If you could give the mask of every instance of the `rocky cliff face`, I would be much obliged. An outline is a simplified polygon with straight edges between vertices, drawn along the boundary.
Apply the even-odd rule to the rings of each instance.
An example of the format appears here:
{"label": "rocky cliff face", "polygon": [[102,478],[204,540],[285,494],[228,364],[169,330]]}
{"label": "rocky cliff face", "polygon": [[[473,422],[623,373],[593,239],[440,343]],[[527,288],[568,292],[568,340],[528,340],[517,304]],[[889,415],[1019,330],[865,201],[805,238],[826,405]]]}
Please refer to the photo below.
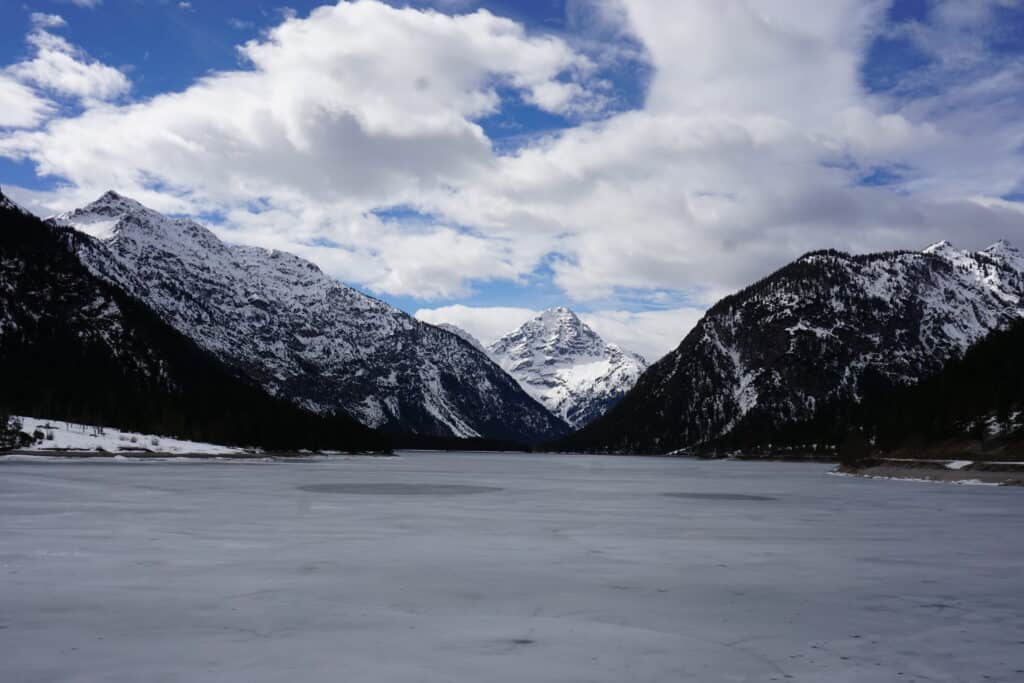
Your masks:
{"label": "rocky cliff face", "polygon": [[488,351],[497,363],[516,379],[522,387],[555,414],[574,427],[579,427],[601,415],[625,395],[646,367],[644,359],[604,340],[567,308],[551,308],[490,345]]}

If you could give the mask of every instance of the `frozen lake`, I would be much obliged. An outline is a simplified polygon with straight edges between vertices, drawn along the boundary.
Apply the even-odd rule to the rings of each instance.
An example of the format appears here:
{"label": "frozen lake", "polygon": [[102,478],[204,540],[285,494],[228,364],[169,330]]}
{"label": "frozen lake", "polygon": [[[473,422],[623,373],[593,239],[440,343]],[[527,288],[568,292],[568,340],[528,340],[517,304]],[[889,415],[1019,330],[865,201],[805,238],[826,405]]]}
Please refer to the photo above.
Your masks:
{"label": "frozen lake", "polygon": [[853,681],[1024,681],[1024,490],[832,477],[824,465],[577,456],[410,453],[398,458],[341,459],[308,463],[7,463],[0,465],[0,681],[440,682],[607,681]]}

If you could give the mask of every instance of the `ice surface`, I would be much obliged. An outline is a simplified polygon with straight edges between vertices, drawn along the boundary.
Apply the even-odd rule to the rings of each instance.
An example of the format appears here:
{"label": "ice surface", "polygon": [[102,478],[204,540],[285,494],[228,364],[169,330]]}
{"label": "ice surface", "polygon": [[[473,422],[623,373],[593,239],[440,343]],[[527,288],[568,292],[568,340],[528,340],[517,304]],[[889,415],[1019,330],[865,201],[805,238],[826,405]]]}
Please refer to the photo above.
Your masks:
{"label": "ice surface", "polygon": [[[1024,489],[919,485],[827,476],[828,465],[585,456],[407,453],[400,458],[328,459],[304,463],[218,464],[0,463],[0,680],[302,682],[521,681],[818,681],[832,683],[911,681],[1020,681],[1024,676],[1024,543]],[[299,487],[373,485],[380,492],[360,495]],[[489,487],[469,495],[429,495],[430,486]]]}

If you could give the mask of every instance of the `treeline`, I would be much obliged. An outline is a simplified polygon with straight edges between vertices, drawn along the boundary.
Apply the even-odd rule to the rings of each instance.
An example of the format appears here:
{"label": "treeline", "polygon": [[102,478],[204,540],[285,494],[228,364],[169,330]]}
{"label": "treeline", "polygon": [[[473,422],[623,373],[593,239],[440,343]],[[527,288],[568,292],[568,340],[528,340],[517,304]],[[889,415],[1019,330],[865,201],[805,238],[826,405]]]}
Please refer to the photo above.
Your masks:
{"label": "treeline", "polygon": [[965,437],[980,442],[999,436],[1006,441],[1022,436],[1014,434],[1016,422],[1013,418],[1024,406],[1024,321],[1019,321],[1006,330],[996,331],[969,349],[962,358],[950,360],[940,372],[916,385],[895,390],[891,396],[865,402],[863,422],[883,448],[893,449],[919,441],[927,442]]}
{"label": "treeline", "polygon": [[1015,452],[1024,448],[1024,433],[1021,416],[1024,406],[1024,322],[1019,321],[1007,329],[993,332],[973,346],[961,357],[953,358],[937,373],[912,386],[894,385],[888,378],[877,373],[865,372],[860,385],[861,401],[834,401],[821,405],[812,419],[796,423],[777,425],[763,416],[744,421],[726,436],[696,448],[695,453],[709,455],[740,451],[776,453],[790,451],[836,453],[851,443],[871,443],[869,451],[879,454],[904,449],[926,453],[931,450],[942,450],[944,443],[951,448],[969,447],[978,450],[1011,448]]}
{"label": "treeline", "polygon": [[125,293],[91,275],[72,251],[73,240],[86,238],[11,209],[0,207],[0,405],[12,413],[80,422],[203,441],[276,450],[319,449],[354,451],[377,451],[391,448],[387,438],[343,414],[324,417],[268,395],[163,322],[157,315]]}
{"label": "treeline", "polygon": [[[891,378],[870,369],[862,375],[859,386],[860,400],[834,400],[820,403],[812,419],[781,423],[762,411],[752,411],[724,436],[686,450],[693,454],[712,457],[741,453],[752,455],[813,455],[832,458],[849,450],[878,455],[903,450],[919,455],[949,455],[956,452],[1024,454],[1024,319],[1004,330],[994,332],[970,348],[963,356],[948,361],[939,372],[912,386],[895,384]],[[601,417],[582,431],[546,446],[551,450],[604,451],[607,443],[614,443],[616,425]],[[614,450],[629,452],[642,450],[625,444]]]}

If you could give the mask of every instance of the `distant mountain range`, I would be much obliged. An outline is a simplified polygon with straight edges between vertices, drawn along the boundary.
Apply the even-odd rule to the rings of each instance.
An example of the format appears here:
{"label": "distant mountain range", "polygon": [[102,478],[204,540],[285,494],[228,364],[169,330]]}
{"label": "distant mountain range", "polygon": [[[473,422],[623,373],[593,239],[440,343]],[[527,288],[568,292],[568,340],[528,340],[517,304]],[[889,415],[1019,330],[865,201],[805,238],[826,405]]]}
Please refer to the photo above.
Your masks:
{"label": "distant mountain range", "polygon": [[858,256],[832,251],[809,253],[772,275],[713,306],[676,349],[649,368],[622,401],[602,417],[554,445],[555,449],[661,453],[685,451],[771,448],[783,441],[813,444],[817,439],[835,436],[833,428],[815,429],[843,423],[843,416],[864,399],[930,377],[991,332],[1004,329],[1024,316],[1024,256],[1005,241],[978,252],[959,251],[944,241],[921,252],[895,252]]}
{"label": "distant mountain range", "polygon": [[265,390],[315,413],[328,414],[341,410],[373,428],[433,436],[479,437],[531,443],[564,434],[569,427],[527,394],[484,353],[446,331],[417,320],[398,309],[337,282],[309,262],[287,253],[224,243],[203,226],[189,219],[170,218],[110,191],[90,205],[49,219],[53,225],[72,227],[97,235],[98,239],[76,241],[77,254],[91,272],[146,304],[164,321]]}
{"label": "distant mountain range", "polygon": [[[286,253],[226,244],[194,220],[166,217],[112,191],[85,207],[40,222],[0,195],[0,409],[202,440],[277,448],[386,449],[389,441],[375,429],[395,435],[399,444],[450,447],[468,439],[482,447],[545,442],[551,449],[633,453],[764,451],[833,448],[851,431],[870,433],[875,442],[894,449],[914,438],[949,438],[996,425],[1016,434],[1024,406],[1015,351],[1024,317],[1024,255],[1004,241],[971,253],[941,242],[921,251],[854,256],[836,251],[812,252],[714,306],[672,352],[648,368],[642,358],[605,341],[566,307],[551,308],[487,346],[454,325],[432,326],[334,280],[301,258]],[[978,395],[970,400],[953,396],[965,390]]]}

